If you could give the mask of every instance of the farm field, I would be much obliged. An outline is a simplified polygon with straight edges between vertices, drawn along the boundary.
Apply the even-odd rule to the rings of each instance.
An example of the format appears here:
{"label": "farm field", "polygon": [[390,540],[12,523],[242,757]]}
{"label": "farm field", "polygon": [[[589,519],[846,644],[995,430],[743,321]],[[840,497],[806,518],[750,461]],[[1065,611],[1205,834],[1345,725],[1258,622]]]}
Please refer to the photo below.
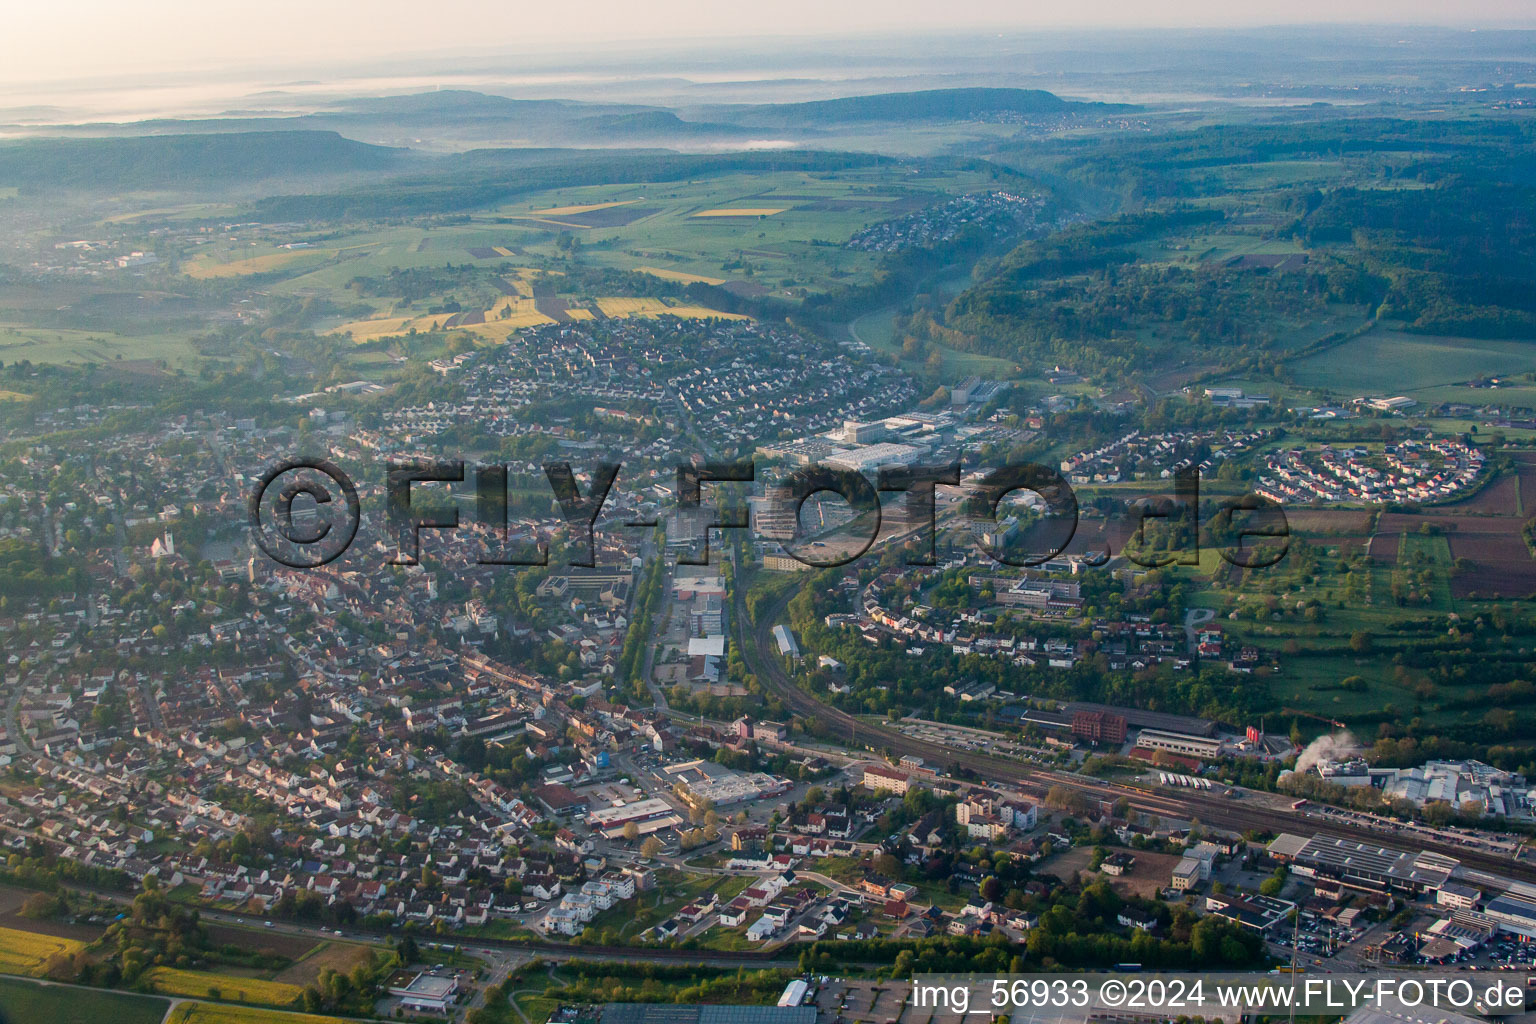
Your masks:
{"label": "farm field", "polygon": [[530,215],[535,216],[562,216],[586,213],[628,205],[641,201],[639,198],[633,199],[565,206],[533,211]]}
{"label": "farm field", "polygon": [[1421,606],[1436,611],[1450,611],[1454,609],[1450,586],[1452,571],[1452,558],[1450,546],[1444,535],[1404,534],[1399,544],[1396,564],[1398,568],[1417,574],[1422,572],[1430,578],[1429,593],[1431,602]]}
{"label": "farm field", "polygon": [[1419,335],[1378,328],[1359,337],[1290,364],[1297,385],[1329,390],[1339,396],[1405,394],[1413,397],[1422,389],[1451,385],[1489,374],[1514,374],[1536,371],[1536,347],[1527,341],[1488,340]]}
{"label": "farm field", "polygon": [[119,361],[165,361],[173,367],[191,365],[193,353],[187,339],[179,335],[128,336],[102,331],[90,331],[0,323],[0,360],[9,363],[25,360],[37,363],[109,364]]}
{"label": "farm field", "polygon": [[1464,501],[1424,511],[1415,515],[1392,513],[1381,515],[1371,549],[1374,558],[1388,563],[1401,560],[1404,542],[1398,536],[1417,535],[1426,527],[1441,534],[1455,568],[1449,583],[1452,597],[1524,597],[1536,591],[1536,565],[1522,535],[1527,496],[1536,486],[1536,463],[1526,453],[1516,456],[1516,472],[1504,474]]}
{"label": "farm field", "polygon": [[[593,310],[583,307],[557,309],[554,317],[540,310],[536,300],[519,296],[502,296],[484,313],[377,318],[349,322],[332,329],[331,334],[349,334],[357,344],[412,333],[427,333],[439,330],[468,332],[486,343],[503,341],[514,331],[528,327],[558,322],[558,315],[568,319],[594,319]],[[654,317],[671,316],[687,319],[748,320],[747,316],[695,304],[652,298],[603,297],[595,300],[596,309],[604,318]]]}
{"label": "farm field", "polygon": [[1451,590],[1456,596],[1505,597],[1527,597],[1536,592],[1536,566],[1521,534],[1521,523],[1514,519],[1489,520],[1480,518],[1458,521],[1448,539],[1453,557],[1471,563],[1470,568],[1456,573]]}
{"label": "farm field", "polygon": [[296,266],[319,264],[335,258],[339,254],[337,249],[285,249],[254,256],[223,262],[201,256],[187,263],[183,268],[184,273],[195,280],[202,280],[270,273]]}
{"label": "farm field", "polygon": [[170,1005],[167,1000],[156,997],[26,981],[13,978],[0,978],[0,1024],[114,1024],[160,1024]]}
{"label": "farm field", "polygon": [[33,974],[51,957],[60,953],[72,955],[85,948],[85,944],[79,941],[10,928],[0,928],[0,973],[21,974]]}
{"label": "farm field", "polygon": [[637,272],[643,272],[667,280],[672,280],[687,283],[701,283],[713,285],[720,285],[725,283],[725,279],[685,273],[680,271],[646,266],[638,266],[634,268]]}
{"label": "farm field", "polygon": [[[584,261],[620,269],[665,269],[742,286],[788,287],[783,281],[816,291],[847,275],[868,272],[875,264],[875,255],[843,248],[838,243],[870,224],[926,206],[956,192],[997,186],[990,178],[968,171],[898,177],[880,167],[827,173],[729,173],[688,181],[604,185],[549,191],[475,215],[474,225],[451,229],[454,233],[486,231],[489,222],[527,230],[542,227],[525,217],[561,218],[564,224],[542,224],[543,236],[527,240],[528,252],[552,256],[554,236],[562,226],[581,238]],[[623,223],[606,223],[603,215],[623,216]],[[433,249],[441,245],[434,230]]]}
{"label": "farm field", "polygon": [[1373,519],[1373,513],[1366,510],[1314,508],[1285,509],[1287,522],[1294,533],[1315,537],[1336,536],[1344,537],[1363,536],[1369,533]]}
{"label": "farm field", "polygon": [[1489,481],[1476,492],[1463,500],[1436,506],[1435,511],[1445,514],[1467,514],[1505,516],[1523,516],[1524,496],[1536,483],[1533,477],[1533,467],[1517,461],[1516,471],[1502,473],[1495,479]]}
{"label": "farm field", "polygon": [[772,216],[786,211],[787,207],[759,207],[753,208],[746,207],[742,208],[726,208],[706,210],[693,213],[689,215],[696,218],[731,217],[743,217],[754,218]]}
{"label": "farm field", "polygon": [[[331,301],[346,312],[318,330],[350,334],[359,343],[439,329],[470,331],[484,344],[498,344],[514,331],[541,324],[622,316],[739,317],[697,301],[551,292],[533,300],[531,266],[558,267],[572,255],[565,245],[574,238],[585,266],[648,274],[680,284],[704,284],[746,295],[772,294],[791,299],[856,281],[874,269],[879,255],[845,248],[840,241],[873,223],[927,206],[957,192],[997,185],[978,171],[896,174],[885,168],[868,168],[830,173],[740,171],[685,181],[601,185],[545,191],[470,214],[466,221],[420,226],[382,226],[314,239],[315,248],[287,249],[279,246],[311,240],[301,228],[253,238],[238,230],[203,246],[182,266],[188,277],[217,284],[259,274],[273,295]],[[410,271],[498,261],[511,288],[482,311],[473,307],[494,296],[483,295],[461,315],[429,312],[429,301],[398,308],[390,300],[362,295],[348,285],[359,278],[381,278],[395,270]],[[0,332],[0,358],[29,358],[35,361],[108,361],[117,357],[167,360],[178,366],[190,361],[190,351],[180,337],[158,345],[89,343],[90,335],[47,332],[41,337],[16,338],[10,353]],[[945,350],[944,375],[1015,376],[1017,367],[1005,360]]]}
{"label": "farm field", "polygon": [[160,994],[208,998],[283,1007],[296,1005],[302,995],[302,986],[229,975],[199,972],[160,967],[149,972],[147,977],[152,987]]}
{"label": "farm field", "polygon": [[348,1024],[347,1019],[326,1015],[318,1015],[245,1007],[212,1004],[201,1002],[188,1002],[179,1005],[166,1019],[165,1024]]}
{"label": "farm field", "polygon": [[340,942],[327,942],[320,944],[300,959],[275,975],[272,980],[282,984],[304,986],[315,982],[322,970],[328,967],[340,973],[347,974],[359,963],[369,963],[374,952],[367,946]]}
{"label": "farm field", "polygon": [[[1425,405],[1436,405],[1442,403],[1459,403],[1477,407],[1485,405],[1506,406],[1529,409],[1536,406],[1536,385],[1526,383],[1502,384],[1495,388],[1448,385],[1418,389],[1411,395]],[[1515,437],[1514,430],[1505,432]]]}

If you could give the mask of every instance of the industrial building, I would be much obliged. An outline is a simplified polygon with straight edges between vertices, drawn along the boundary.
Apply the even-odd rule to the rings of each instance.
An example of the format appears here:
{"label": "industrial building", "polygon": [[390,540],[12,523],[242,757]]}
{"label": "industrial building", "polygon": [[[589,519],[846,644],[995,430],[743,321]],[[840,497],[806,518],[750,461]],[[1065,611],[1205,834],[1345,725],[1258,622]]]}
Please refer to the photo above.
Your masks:
{"label": "industrial building", "polygon": [[1370,893],[1394,891],[1416,896],[1426,891],[1437,891],[1449,881],[1459,862],[1453,858],[1430,852],[1412,852],[1372,846],[1352,840],[1318,835],[1309,838],[1283,833],[1269,844],[1267,852],[1274,860],[1290,864],[1294,874]]}
{"label": "industrial building", "polygon": [[818,1009],[814,1006],[683,1005],[660,1003],[608,1003],[601,1008],[600,1024],[816,1024]]}
{"label": "industrial building", "polygon": [[1221,740],[1182,733],[1167,732],[1155,729],[1141,729],[1136,742],[1138,747],[1155,751],[1160,750],[1173,754],[1205,760],[1210,760],[1219,756],[1222,749]]}

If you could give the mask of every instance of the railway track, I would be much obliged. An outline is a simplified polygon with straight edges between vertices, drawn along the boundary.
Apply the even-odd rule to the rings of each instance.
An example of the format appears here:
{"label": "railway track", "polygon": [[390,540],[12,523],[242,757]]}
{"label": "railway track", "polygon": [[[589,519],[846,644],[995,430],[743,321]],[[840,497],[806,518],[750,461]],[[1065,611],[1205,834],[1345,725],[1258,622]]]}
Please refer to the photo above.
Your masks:
{"label": "railway track", "polygon": [[[839,737],[874,750],[888,749],[899,755],[912,755],[946,768],[957,766],[984,780],[1006,784],[1042,795],[1057,784],[1102,800],[1128,799],[1137,811],[1181,818],[1198,817],[1202,823],[1238,832],[1287,830],[1303,834],[1325,833],[1376,846],[1393,846],[1394,835],[1344,822],[1319,821],[1292,809],[1247,806],[1233,800],[1194,792],[1167,795],[1136,786],[1092,780],[1070,773],[1034,768],[1021,763],[906,735],[898,730],[860,720],[800,689],[777,660],[771,634],[772,625],[784,617],[791,594],[774,602],[756,623],[747,618],[742,587],[734,596],[735,632],[745,660],[760,681],[797,716],[830,724]],[[1521,881],[1536,882],[1536,864],[1414,836],[1411,848],[1451,856],[1466,866]]]}

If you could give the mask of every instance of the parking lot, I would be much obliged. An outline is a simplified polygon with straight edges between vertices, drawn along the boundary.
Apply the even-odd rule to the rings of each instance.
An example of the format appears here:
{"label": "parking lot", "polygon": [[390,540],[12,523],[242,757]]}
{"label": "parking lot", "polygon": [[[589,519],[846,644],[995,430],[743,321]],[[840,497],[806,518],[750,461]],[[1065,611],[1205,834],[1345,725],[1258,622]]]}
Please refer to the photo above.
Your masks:
{"label": "parking lot", "polygon": [[[931,1011],[914,1010],[907,1006],[911,984],[900,981],[874,981],[829,979],[818,991],[815,1002],[818,1009],[818,1024],[888,1024],[899,1021],[903,1024],[926,1024]],[[959,1021],[958,1015],[951,1015],[953,1020]],[[943,1018],[934,1018],[936,1024]]]}

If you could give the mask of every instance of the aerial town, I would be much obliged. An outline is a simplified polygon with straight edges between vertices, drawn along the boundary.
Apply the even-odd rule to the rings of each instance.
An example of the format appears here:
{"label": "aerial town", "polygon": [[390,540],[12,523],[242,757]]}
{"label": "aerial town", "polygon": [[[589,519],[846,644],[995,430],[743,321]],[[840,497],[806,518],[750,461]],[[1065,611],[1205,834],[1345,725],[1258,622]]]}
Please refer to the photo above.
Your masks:
{"label": "aerial town", "polygon": [[[0,70],[16,87],[0,146],[0,1024],[971,1024],[1479,1024],[1520,1017],[1536,978],[1536,302],[1531,39],[1473,5],[1372,27],[1346,2],[1321,26],[1150,29],[1178,9],[1103,15],[1114,31],[1044,31],[1039,11],[814,10],[595,5],[316,5],[303,20],[168,1],[26,15],[69,46],[23,40]],[[1467,985],[1472,1000],[1294,1002],[1328,982]],[[1224,979],[1240,994],[1191,1004],[1112,1002],[1117,985],[1166,994]],[[187,37],[163,68],[148,51]]]}

